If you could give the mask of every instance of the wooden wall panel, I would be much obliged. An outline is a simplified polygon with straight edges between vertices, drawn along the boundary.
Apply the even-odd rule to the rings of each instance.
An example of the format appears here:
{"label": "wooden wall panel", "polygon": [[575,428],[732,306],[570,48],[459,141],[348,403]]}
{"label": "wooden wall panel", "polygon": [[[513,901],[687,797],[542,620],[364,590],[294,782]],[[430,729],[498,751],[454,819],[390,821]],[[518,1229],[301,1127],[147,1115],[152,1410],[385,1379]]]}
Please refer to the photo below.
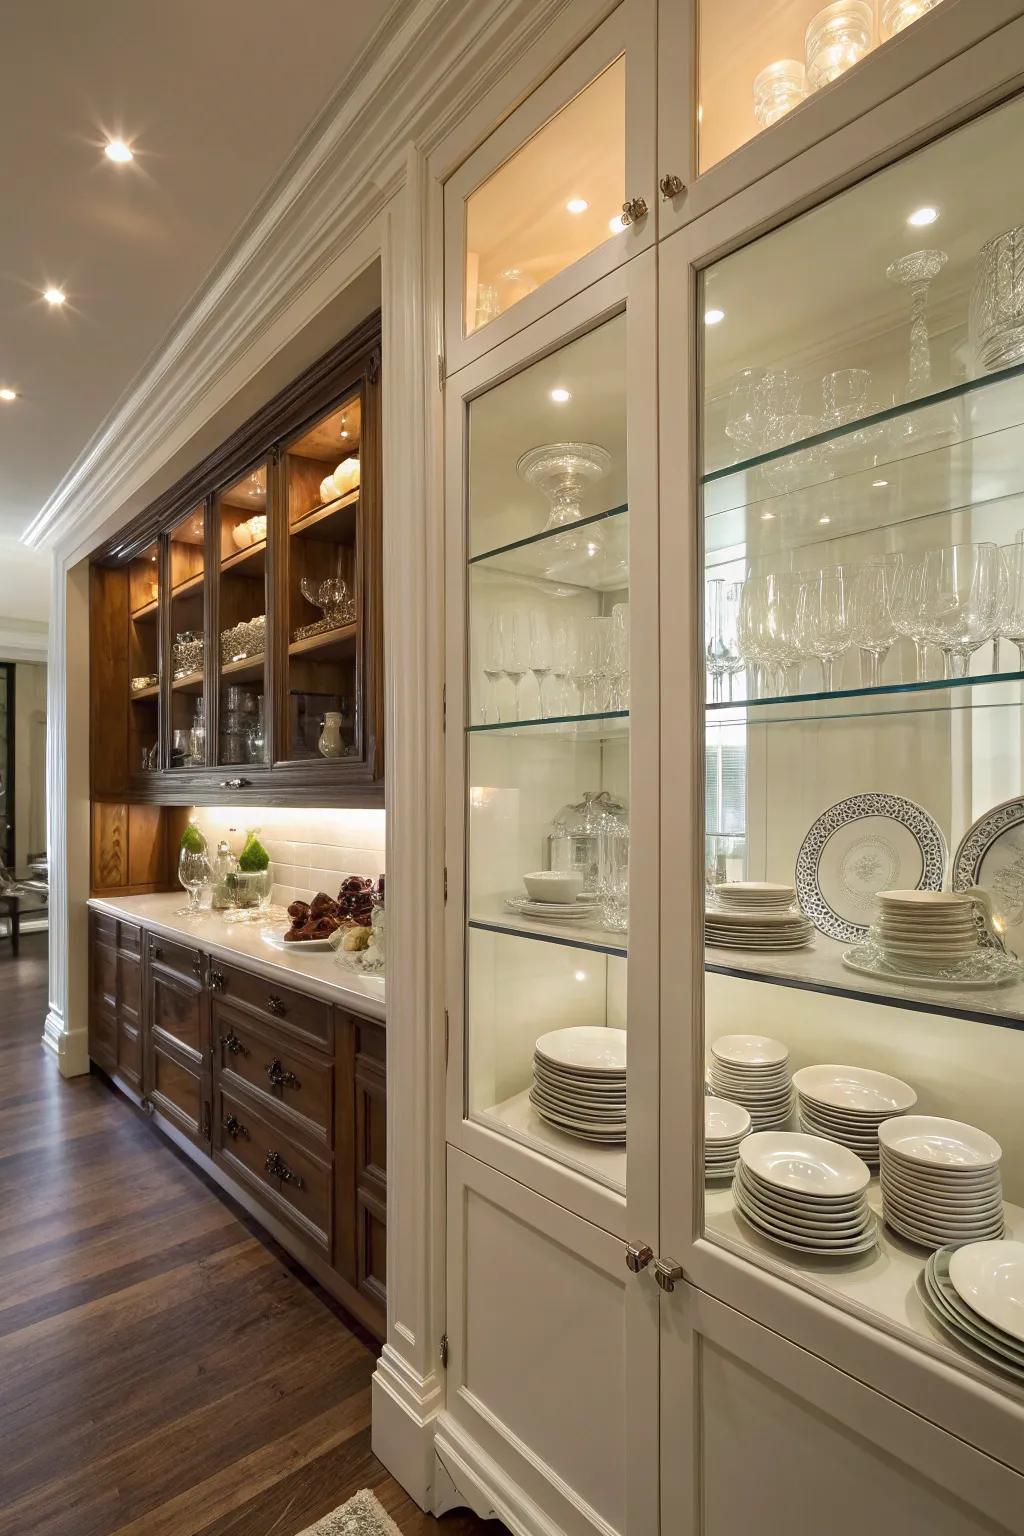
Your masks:
{"label": "wooden wall panel", "polygon": [[90,770],[92,794],[114,796],[126,790],[129,744],[129,568],[108,568],[92,565],[90,573]]}

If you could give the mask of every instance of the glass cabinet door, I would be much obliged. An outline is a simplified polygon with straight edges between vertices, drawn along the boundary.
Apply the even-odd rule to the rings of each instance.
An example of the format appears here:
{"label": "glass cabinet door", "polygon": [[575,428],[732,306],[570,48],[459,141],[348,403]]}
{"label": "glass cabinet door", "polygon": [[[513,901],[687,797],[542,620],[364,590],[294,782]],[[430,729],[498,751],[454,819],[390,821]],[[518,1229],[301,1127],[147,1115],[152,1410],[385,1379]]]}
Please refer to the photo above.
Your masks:
{"label": "glass cabinet door", "polygon": [[287,633],[287,718],[284,756],[290,760],[361,757],[363,724],[359,716],[357,684],[363,596],[361,570],[360,466],[364,415],[361,388],[357,386],[346,399],[286,448],[285,461],[287,591],[285,601]]}
{"label": "glass cabinet door", "polygon": [[756,0],[700,0],[698,34],[698,166],[700,174],[789,113],[889,39],[901,33],[940,4],[942,0],[836,0],[823,6],[818,0],[786,0],[767,6]]}
{"label": "glass cabinet door", "polygon": [[[1011,1328],[987,1343],[950,1274],[959,1246],[1024,1237],[1024,1152],[1017,1087],[1024,1069],[1024,233],[1017,167],[1024,142],[1024,101],[1014,100],[704,270],[696,309],[703,322],[703,663],[707,671],[705,738],[705,1237],[791,1271],[795,1277],[974,1369],[1020,1378],[1021,1341]],[[983,1266],[1016,1250],[973,1248]]]}
{"label": "glass cabinet door", "polygon": [[468,667],[466,684],[467,856],[467,1108],[470,1119],[535,1148],[616,1191],[625,1189],[626,975],[630,815],[629,742],[630,654],[626,414],[626,315],[620,314],[477,396],[468,406]]}
{"label": "glass cabinet door", "polygon": [[160,543],[154,542],[131,560],[128,573],[130,708],[129,715],[129,771],[131,775],[159,770],[160,670]]}
{"label": "glass cabinet door", "polygon": [[169,688],[170,704],[167,766],[172,768],[201,767],[214,760],[207,753],[204,688],[207,621],[205,589],[206,577],[206,505],[199,504],[171,530],[168,540],[168,578],[170,667]]}
{"label": "glass cabinet door", "polygon": [[218,734],[216,763],[224,766],[261,765],[267,762],[266,687],[267,665],[267,624],[268,472],[266,462],[259,464],[214,498],[213,535],[218,561],[217,627],[219,643],[214,661],[218,683]]}

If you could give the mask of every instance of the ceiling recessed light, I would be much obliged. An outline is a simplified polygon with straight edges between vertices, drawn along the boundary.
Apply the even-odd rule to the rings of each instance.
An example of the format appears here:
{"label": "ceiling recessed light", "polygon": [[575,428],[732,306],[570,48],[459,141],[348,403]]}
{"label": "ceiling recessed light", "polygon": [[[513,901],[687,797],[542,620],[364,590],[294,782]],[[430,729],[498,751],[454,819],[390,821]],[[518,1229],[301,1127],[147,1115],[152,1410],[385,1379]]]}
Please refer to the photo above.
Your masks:
{"label": "ceiling recessed light", "polygon": [[872,482],[872,488],[884,488],[888,486],[889,482],[884,479],[880,479]]}
{"label": "ceiling recessed light", "polygon": [[623,232],[628,227],[625,223],[621,214],[615,214],[609,221],[608,228],[611,233],[616,234]]}
{"label": "ceiling recessed light", "polygon": [[704,319],[706,325],[716,325],[722,321],[725,317],[725,312],[717,308],[712,308],[705,311]]}
{"label": "ceiling recessed light", "polygon": [[66,300],[66,295],[61,289],[54,287],[49,287],[44,291],[43,296],[47,303],[54,307],[58,307],[64,304]]}
{"label": "ceiling recessed light", "polygon": [[587,211],[589,207],[589,201],[580,197],[573,197],[567,201],[565,206],[568,213],[575,215],[579,215]]}
{"label": "ceiling recessed light", "polygon": [[0,400],[7,402],[12,402],[17,398],[16,391],[8,387],[2,387],[0,390]]}
{"label": "ceiling recessed light", "polygon": [[906,222],[913,227],[924,227],[933,224],[939,216],[937,209],[931,206],[924,206],[911,213]]}
{"label": "ceiling recessed light", "polygon": [[128,163],[134,158],[132,150],[123,140],[116,138],[107,143],[104,150],[105,156],[111,161],[119,164]]}
{"label": "ceiling recessed light", "polygon": [[830,524],[831,520],[830,516],[824,513],[818,520],[819,525],[826,525]]}
{"label": "ceiling recessed light", "polygon": [[769,521],[774,520],[775,514],[770,511],[763,511],[761,515],[761,521]]}
{"label": "ceiling recessed light", "polygon": [[572,398],[571,392],[563,387],[555,387],[550,392],[550,398],[553,402],[561,404],[566,403]]}

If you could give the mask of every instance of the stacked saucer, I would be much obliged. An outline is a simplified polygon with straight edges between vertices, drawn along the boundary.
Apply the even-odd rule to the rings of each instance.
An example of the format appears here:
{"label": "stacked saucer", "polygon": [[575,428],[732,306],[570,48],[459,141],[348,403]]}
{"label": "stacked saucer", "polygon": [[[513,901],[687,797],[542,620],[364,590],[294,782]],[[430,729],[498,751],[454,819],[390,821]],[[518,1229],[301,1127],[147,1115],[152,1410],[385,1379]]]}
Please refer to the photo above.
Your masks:
{"label": "stacked saucer", "polygon": [[733,1177],[740,1141],[751,1131],[751,1116],[741,1105],[709,1094],[704,1100],[704,1167],[706,1179]]}
{"label": "stacked saucer", "polygon": [[879,918],[872,933],[886,961],[910,974],[946,969],[954,962],[969,959],[979,949],[979,935],[973,903],[968,897],[951,892],[920,890],[892,890],[878,893]]}
{"label": "stacked saucer", "polygon": [[565,1133],[589,1142],[618,1145],[626,1141],[626,1030],[600,1026],[574,1026],[540,1036],[535,1045],[530,1100],[540,1118]]}
{"label": "stacked saucer", "polygon": [[732,1191],[738,1212],[762,1235],[804,1254],[826,1257],[849,1257],[870,1251],[877,1243],[877,1224],[866,1200],[871,1171],[855,1154],[834,1142],[812,1135],[778,1131],[755,1133],[741,1140]]}
{"label": "stacked saucer", "polygon": [[916,1094],[910,1086],[893,1076],[866,1068],[825,1064],[802,1068],[793,1075],[793,1082],[796,1087],[800,1124],[804,1131],[831,1139],[849,1148],[871,1166],[877,1167],[880,1156],[878,1134],[880,1125],[887,1119],[907,1113],[916,1104]]}
{"label": "stacked saucer", "polygon": [[881,1153],[880,1174],[884,1220],[893,1230],[910,1241],[933,1248],[1001,1237],[1004,1227],[999,1144],[984,1131],[957,1121],[931,1116],[899,1116],[883,1123],[878,1132]]}
{"label": "stacked saucer", "polygon": [[735,1034],[721,1037],[712,1043],[708,1077],[714,1094],[740,1105],[749,1113],[754,1131],[760,1131],[786,1126],[792,1107],[791,1081],[788,1066],[789,1049],[780,1041],[760,1035]]}
{"label": "stacked saucer", "polygon": [[794,906],[796,899],[795,888],[791,885],[760,881],[737,881],[716,884],[713,888],[715,898],[721,909],[731,911],[787,912]]}
{"label": "stacked saucer", "polygon": [[927,1313],[971,1353],[1024,1382],[1024,1242],[1006,1240],[977,1242],[957,1247],[947,1246],[930,1255],[918,1283],[918,1292]]}

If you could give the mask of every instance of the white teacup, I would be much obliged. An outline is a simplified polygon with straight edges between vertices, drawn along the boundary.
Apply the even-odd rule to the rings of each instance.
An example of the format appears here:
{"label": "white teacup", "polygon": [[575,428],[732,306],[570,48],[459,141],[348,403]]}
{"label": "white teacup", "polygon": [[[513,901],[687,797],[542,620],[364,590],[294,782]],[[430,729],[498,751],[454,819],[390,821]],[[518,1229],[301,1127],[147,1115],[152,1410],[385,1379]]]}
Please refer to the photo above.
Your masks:
{"label": "white teacup", "polygon": [[535,901],[557,903],[570,903],[576,900],[583,887],[583,874],[577,871],[559,871],[550,870],[530,873],[523,876],[523,883],[530,898]]}

